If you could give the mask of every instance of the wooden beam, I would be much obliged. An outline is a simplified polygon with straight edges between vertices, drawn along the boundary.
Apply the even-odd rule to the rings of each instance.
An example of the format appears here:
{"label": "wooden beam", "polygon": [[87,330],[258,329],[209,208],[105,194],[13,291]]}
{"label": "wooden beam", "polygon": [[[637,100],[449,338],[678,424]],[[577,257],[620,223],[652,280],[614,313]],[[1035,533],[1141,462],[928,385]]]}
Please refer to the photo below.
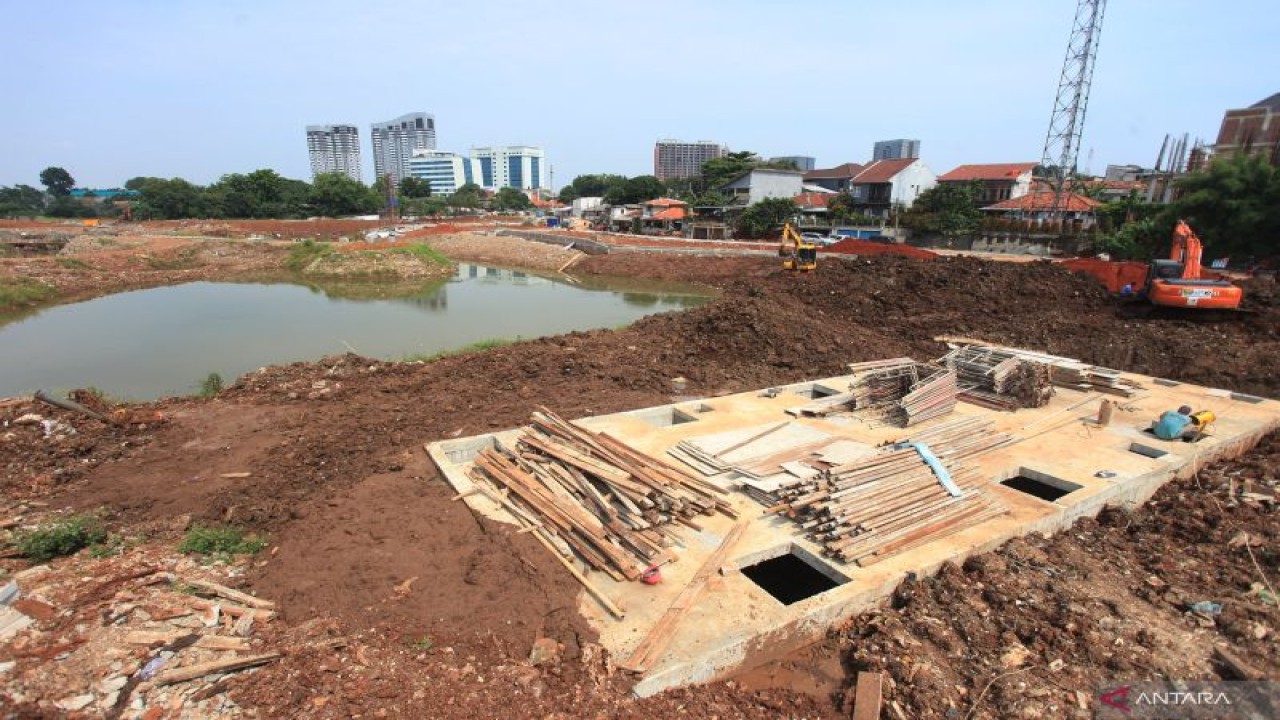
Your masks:
{"label": "wooden beam", "polygon": [[163,686],[183,682],[199,678],[209,674],[230,672],[265,664],[276,660],[284,656],[277,651],[263,654],[198,664],[169,671],[161,674],[154,681],[155,686]]}
{"label": "wooden beam", "polygon": [[851,720],[879,720],[882,701],[882,672],[858,672],[855,694],[855,703]]}

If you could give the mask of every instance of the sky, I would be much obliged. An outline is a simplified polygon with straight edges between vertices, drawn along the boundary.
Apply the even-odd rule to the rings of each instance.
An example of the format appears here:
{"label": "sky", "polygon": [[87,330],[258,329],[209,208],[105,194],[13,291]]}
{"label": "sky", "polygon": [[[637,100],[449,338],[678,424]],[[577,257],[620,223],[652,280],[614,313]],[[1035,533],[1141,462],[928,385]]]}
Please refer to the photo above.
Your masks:
{"label": "sky", "polygon": [[[473,146],[529,144],[544,147],[558,187],[586,173],[650,174],[656,139],[711,140],[762,155],[813,155],[820,168],[868,160],[877,139],[919,138],[924,163],[939,175],[962,163],[1039,161],[1076,7],[1076,0],[808,0],[800,4],[766,0],[518,1],[248,0],[61,0],[55,3],[5,3],[5,41],[0,46],[0,185],[37,184],[40,170],[53,164],[68,169],[81,187],[115,187],[135,176],[181,177],[205,185],[225,174],[271,168],[290,178],[310,179],[305,125],[351,123],[361,128],[365,181],[373,181],[369,125],[419,110],[435,115],[439,149],[465,153]],[[1167,132],[1214,141],[1224,110],[1248,106],[1280,90],[1279,4],[1273,0],[1111,0],[1107,5],[1078,166],[1100,175],[1108,164],[1153,164]]]}

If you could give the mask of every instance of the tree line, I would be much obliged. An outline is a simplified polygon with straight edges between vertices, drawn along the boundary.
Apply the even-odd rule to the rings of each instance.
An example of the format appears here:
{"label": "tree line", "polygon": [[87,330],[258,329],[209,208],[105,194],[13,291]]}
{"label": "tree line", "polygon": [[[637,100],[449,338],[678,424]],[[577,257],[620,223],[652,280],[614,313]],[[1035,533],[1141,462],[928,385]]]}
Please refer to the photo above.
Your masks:
{"label": "tree line", "polygon": [[[127,202],[133,219],[289,219],[319,216],[332,217],[375,213],[386,206],[388,195],[383,178],[369,186],[340,173],[317,174],[311,182],[287,178],[268,168],[246,173],[232,173],[205,187],[180,178],[133,177],[124,184],[124,189],[137,193]],[[79,199],[71,196],[76,181],[64,167],[48,167],[39,175],[44,191],[28,185],[0,186],[0,217],[30,216],[75,217],[116,217],[123,211],[119,204],[89,195]],[[397,185],[395,196],[405,214],[439,215],[483,209],[515,211],[531,208],[529,197],[515,188],[504,188],[491,196],[472,182],[445,196],[434,196],[429,181],[408,176]]]}

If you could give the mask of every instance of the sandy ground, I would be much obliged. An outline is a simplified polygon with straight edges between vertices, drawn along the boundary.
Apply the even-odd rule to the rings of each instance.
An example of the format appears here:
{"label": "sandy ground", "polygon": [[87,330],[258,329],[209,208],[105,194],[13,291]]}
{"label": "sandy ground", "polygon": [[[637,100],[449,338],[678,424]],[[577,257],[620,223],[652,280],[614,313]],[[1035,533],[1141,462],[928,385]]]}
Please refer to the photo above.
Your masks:
{"label": "sandy ground", "polygon": [[[828,641],[746,673],[737,679],[636,701],[575,610],[578,587],[532,539],[477,520],[451,494],[421,449],[424,442],[517,425],[541,404],[571,418],[668,402],[672,377],[686,377],[690,394],[712,395],[838,373],[847,362],[903,355],[938,356],[937,334],[968,335],[1190,382],[1280,397],[1280,312],[1265,291],[1250,294],[1255,313],[1233,321],[1129,317],[1094,281],[1046,264],[1002,264],[964,257],[921,261],[889,256],[823,261],[817,273],[799,278],[781,273],[774,258],[684,258],[628,253],[575,261],[573,272],[698,281],[718,287],[721,295],[703,308],[648,317],[625,329],[574,333],[423,363],[389,363],[346,354],[247,374],[213,399],[181,399],[125,408],[130,423],[110,425],[23,399],[0,401],[0,472],[5,488],[0,527],[22,530],[64,509],[101,511],[121,550],[106,558],[83,552],[36,571],[11,551],[0,567],[20,578],[34,625],[0,643],[2,696],[30,716],[204,717],[245,713],[268,717],[713,717],[847,717],[859,669],[886,673],[886,718],[1089,717],[1097,685],[1114,679],[1231,677],[1214,652],[1220,646],[1264,674],[1280,673],[1274,597],[1266,592],[1280,577],[1275,495],[1280,450],[1274,437],[1252,453],[1165,489],[1148,507],[1132,515],[1107,514],[1051,539],[1029,537],[973,561],[903,585],[890,605],[834,628]],[[37,272],[71,296],[200,276],[216,278],[280,267],[288,244],[203,241],[182,267],[155,267],[138,256],[181,259],[185,240],[74,255],[93,269],[65,266],[52,257],[0,260],[0,276]],[[258,554],[204,566],[176,549],[193,523],[226,523],[265,535],[269,547]],[[275,653],[260,669],[167,684],[137,680],[142,667],[160,656],[171,670],[214,659]],[[210,579],[273,602],[276,616],[248,627],[225,611],[213,618],[194,581]],[[482,236],[443,238],[437,247],[461,258],[504,264],[549,251]],[[191,634],[240,638],[242,649],[173,646]],[[1186,606],[1205,599],[1223,604],[1219,615],[1192,614]],[[18,420],[30,413],[57,422],[50,429]]]}

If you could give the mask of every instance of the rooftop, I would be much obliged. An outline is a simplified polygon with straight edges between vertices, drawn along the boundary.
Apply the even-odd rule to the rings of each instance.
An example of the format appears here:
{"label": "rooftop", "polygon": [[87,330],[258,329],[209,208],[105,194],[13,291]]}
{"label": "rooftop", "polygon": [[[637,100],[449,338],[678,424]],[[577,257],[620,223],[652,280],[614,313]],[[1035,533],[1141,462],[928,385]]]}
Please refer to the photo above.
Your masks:
{"label": "rooftop", "polygon": [[938,182],[957,181],[988,180],[1014,180],[1022,174],[1033,171],[1039,163],[1033,162],[1024,162],[1022,163],[979,164],[970,164],[962,165],[939,177]]}
{"label": "rooftop", "polygon": [[850,162],[832,168],[822,169],[817,169],[804,173],[804,180],[827,179],[851,179],[861,172],[864,166],[860,164]]}
{"label": "rooftop", "polygon": [[[1054,194],[1050,192],[1033,192],[1019,197],[1010,199],[982,208],[984,210],[1002,210],[1049,211],[1054,210]],[[1085,196],[1073,193],[1067,193],[1065,206],[1056,210],[1067,212],[1089,212],[1103,203]]]}
{"label": "rooftop", "polygon": [[914,163],[918,162],[918,158],[904,158],[900,159],[885,159],[874,161],[865,167],[853,180],[853,184],[864,184],[887,183],[892,181],[893,177],[906,169]]}

